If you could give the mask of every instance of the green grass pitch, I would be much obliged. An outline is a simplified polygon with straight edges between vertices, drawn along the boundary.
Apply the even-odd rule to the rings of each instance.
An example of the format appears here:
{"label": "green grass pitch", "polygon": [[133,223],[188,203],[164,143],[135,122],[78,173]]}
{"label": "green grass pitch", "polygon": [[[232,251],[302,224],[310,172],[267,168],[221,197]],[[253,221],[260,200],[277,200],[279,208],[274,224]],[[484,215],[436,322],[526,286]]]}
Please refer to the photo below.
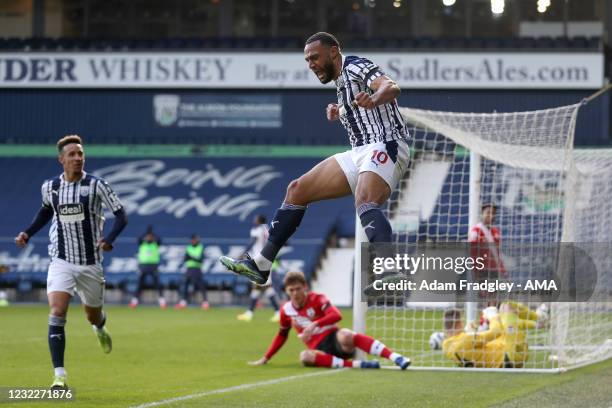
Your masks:
{"label": "green grass pitch", "polygon": [[[252,323],[238,322],[235,317],[242,310],[234,308],[171,310],[143,307],[136,310],[117,306],[108,307],[108,327],[113,336],[115,350],[109,355],[103,355],[79,305],[72,305],[68,316],[66,360],[70,386],[75,390],[76,400],[68,403],[44,402],[0,403],[2,407],[51,406],[86,407],[127,407],[188,396],[194,397],[160,405],[172,407],[218,406],[223,407],[345,407],[464,407],[612,407],[612,360],[562,374],[523,374],[378,370],[349,370],[335,371],[300,367],[297,357],[303,346],[293,333],[283,349],[266,367],[249,367],[246,362],[261,357],[277,330],[277,325],[269,322],[270,310],[258,310]],[[16,306],[0,309],[0,387],[23,388],[46,388],[50,385],[52,371],[47,345],[47,308],[41,305],[31,306]],[[350,313],[345,310],[345,326],[350,327]],[[280,383],[264,383],[276,379],[286,379]],[[286,377],[305,376],[291,379]]]}

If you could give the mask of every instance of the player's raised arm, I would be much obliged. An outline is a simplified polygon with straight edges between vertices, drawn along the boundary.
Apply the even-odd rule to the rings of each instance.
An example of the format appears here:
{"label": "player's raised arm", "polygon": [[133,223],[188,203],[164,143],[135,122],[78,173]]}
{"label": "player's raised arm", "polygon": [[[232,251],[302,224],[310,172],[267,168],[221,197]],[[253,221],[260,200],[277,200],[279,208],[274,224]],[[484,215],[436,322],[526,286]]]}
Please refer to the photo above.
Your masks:
{"label": "player's raised arm", "polygon": [[375,92],[371,95],[366,92],[360,92],[355,96],[354,103],[358,106],[367,109],[372,109],[376,107],[390,102],[396,99],[401,92],[400,87],[392,80],[386,76],[383,75],[378,77],[371,82],[370,88]]}

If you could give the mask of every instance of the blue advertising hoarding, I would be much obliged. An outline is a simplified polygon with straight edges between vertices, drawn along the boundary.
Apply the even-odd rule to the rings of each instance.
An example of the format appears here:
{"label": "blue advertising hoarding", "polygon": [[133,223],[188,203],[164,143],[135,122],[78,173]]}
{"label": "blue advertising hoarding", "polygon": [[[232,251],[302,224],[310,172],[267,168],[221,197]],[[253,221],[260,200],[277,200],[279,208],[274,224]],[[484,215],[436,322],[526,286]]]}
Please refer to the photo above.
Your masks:
{"label": "blue advertising hoarding", "polygon": [[[161,273],[177,273],[191,234],[196,233],[201,236],[206,249],[205,271],[212,273],[227,272],[216,260],[221,255],[240,256],[250,241],[249,232],[255,215],[262,214],[270,220],[283,199],[288,183],[312,167],[319,159],[311,158],[275,159],[271,158],[189,158],[137,159],[111,159],[91,158],[86,161],[86,170],[107,180],[118,194],[128,213],[129,224],[117,241],[114,250],[106,255],[104,263],[107,275],[137,272],[136,254],[138,238],[150,224],[163,241]],[[13,244],[13,237],[27,226],[41,204],[40,187],[44,179],[61,173],[61,167],[55,158],[1,158],[0,165],[2,172],[13,177],[0,177],[0,188],[4,193],[0,205],[3,221],[0,225],[0,263],[9,267],[10,273],[45,274],[49,259],[47,254],[48,226],[38,233],[25,250],[20,250]],[[308,274],[313,272],[328,235],[335,227],[341,214],[354,211],[352,197],[324,202],[311,205],[298,232],[291,239],[282,257],[286,267],[301,270]],[[105,229],[111,228],[113,219],[108,213]]]}

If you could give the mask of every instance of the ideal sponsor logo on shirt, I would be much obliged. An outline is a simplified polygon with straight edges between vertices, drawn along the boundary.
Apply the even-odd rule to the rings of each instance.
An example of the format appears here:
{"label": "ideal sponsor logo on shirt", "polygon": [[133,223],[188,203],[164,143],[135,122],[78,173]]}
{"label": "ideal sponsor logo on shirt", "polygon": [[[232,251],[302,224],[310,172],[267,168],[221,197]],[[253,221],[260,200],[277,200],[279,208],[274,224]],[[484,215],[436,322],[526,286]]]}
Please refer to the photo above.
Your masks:
{"label": "ideal sponsor logo on shirt", "polygon": [[73,203],[71,204],[65,204],[59,205],[58,209],[60,221],[65,223],[68,222],[79,222],[84,220],[84,211],[82,203]]}

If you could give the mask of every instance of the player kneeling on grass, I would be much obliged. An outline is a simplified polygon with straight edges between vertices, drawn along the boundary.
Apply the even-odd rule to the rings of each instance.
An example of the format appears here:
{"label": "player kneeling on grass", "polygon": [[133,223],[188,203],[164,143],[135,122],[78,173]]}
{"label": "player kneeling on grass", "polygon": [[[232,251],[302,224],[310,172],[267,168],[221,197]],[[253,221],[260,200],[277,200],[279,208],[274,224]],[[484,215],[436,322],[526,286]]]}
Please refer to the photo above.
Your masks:
{"label": "player kneeling on grass", "polygon": [[309,366],[336,368],[380,368],[378,361],[365,361],[351,360],[357,348],[369,354],[386,358],[392,361],[402,369],[406,369],[410,364],[410,359],[393,352],[382,343],[368,336],[345,329],[339,329],[337,324],[342,318],[340,311],[332,305],[325,295],[308,291],[308,285],[302,272],[291,271],[287,273],[284,279],[285,290],[290,299],[281,309],[280,316],[280,329],[268,350],[262,358],[248,364],[255,365],[262,365],[267,363],[272,357],[284,344],[292,325],[296,330],[299,337],[309,349],[301,352],[300,359],[304,365]]}
{"label": "player kneeling on grass", "polygon": [[542,326],[546,319],[543,314],[531,310],[523,304],[508,301],[501,304],[499,310],[494,307],[486,308],[483,313],[483,317],[488,323],[488,328],[483,331],[467,333],[463,330],[464,324],[461,318],[461,312],[455,309],[446,311],[444,316],[445,338],[442,348],[446,357],[455,361],[459,366],[468,367],[507,368],[521,368],[528,359],[528,345],[526,341],[526,330]]}

